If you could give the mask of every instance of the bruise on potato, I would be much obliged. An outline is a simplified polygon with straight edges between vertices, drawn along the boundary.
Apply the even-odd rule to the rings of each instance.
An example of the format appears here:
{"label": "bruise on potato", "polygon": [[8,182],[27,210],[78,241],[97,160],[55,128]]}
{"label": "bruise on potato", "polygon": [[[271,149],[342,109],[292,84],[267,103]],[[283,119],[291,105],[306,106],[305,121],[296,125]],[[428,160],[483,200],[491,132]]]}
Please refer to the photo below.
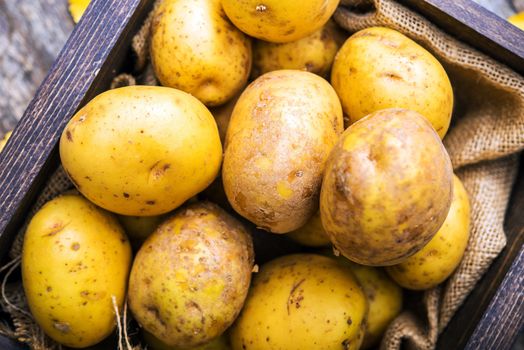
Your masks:
{"label": "bruise on potato", "polygon": [[438,136],[427,121],[416,112],[400,109],[387,109],[370,115],[348,128],[335,147],[326,166],[321,196],[321,214],[322,222],[331,240],[340,252],[350,260],[366,265],[393,265],[412,255],[423,247],[434,235],[445,220],[452,199],[452,169],[449,157]]}
{"label": "bruise on potato", "polygon": [[255,277],[243,310],[231,330],[231,341],[233,350],[284,349],[294,350],[311,349],[358,349],[363,339],[367,306],[365,296],[350,270],[329,258],[312,254],[296,254],[278,258],[264,265]]}
{"label": "bruise on potato", "polygon": [[251,238],[243,226],[217,206],[207,201],[186,206],[166,221],[144,242],[135,259],[130,277],[129,296],[130,307],[137,321],[150,333],[167,345],[182,347],[190,347],[202,344],[221,334],[234,320],[240,311],[248,291],[253,265],[253,248]]}
{"label": "bruise on potato", "polygon": [[340,104],[334,91],[325,80],[311,73],[291,70],[282,70],[268,73],[255,80],[243,93],[235,106],[227,132],[222,177],[224,188],[229,201],[237,212],[254,223],[259,227],[275,233],[285,233],[304,225],[317,209],[321,178],[325,162],[343,127],[343,122]]}

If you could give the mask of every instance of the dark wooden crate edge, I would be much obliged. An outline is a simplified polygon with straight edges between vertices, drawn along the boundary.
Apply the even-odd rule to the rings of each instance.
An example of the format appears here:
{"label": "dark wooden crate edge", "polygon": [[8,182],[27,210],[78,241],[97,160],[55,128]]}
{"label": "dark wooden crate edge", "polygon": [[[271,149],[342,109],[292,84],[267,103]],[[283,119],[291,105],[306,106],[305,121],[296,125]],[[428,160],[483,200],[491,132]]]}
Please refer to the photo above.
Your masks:
{"label": "dark wooden crate edge", "polygon": [[[120,0],[117,7],[112,1],[96,0],[82,21],[77,27],[24,115],[12,138],[0,156],[0,256],[4,255],[10,240],[6,237],[16,229],[40,186],[55,162],[50,157],[51,153],[56,156],[56,145],[62,129],[73,112],[107,85],[107,79],[125,50],[133,28],[137,28],[139,14],[153,0]],[[401,0],[436,23],[450,33],[460,32],[459,38],[522,73],[524,69],[523,47],[507,44],[522,41],[524,35],[508,24],[469,0],[451,1],[426,0],[422,1]],[[463,348],[469,340],[468,348],[481,348],[487,344],[509,346],[522,322],[522,316],[501,324],[496,331],[490,314],[522,307],[522,298],[509,298],[502,288],[515,284],[516,279],[522,275],[522,263],[517,258],[510,267],[513,256],[523,257],[522,247],[511,247],[513,253],[508,256],[508,248],[503,252],[504,258],[500,257],[497,261],[506,261],[497,267],[502,273],[489,285],[499,289],[489,293],[489,298],[481,305],[477,305],[482,317],[476,326],[464,333],[459,343],[453,344],[453,334],[448,334],[449,346],[440,348]],[[64,96],[74,95],[64,107],[53,110],[52,117],[45,120],[32,120],[38,115],[35,111],[43,111],[47,101],[44,97],[55,89],[59,90],[53,95],[59,97],[61,91]],[[72,72],[82,69],[84,74],[74,75],[83,84],[76,90],[68,93],[68,86],[58,85],[56,79],[66,76],[64,72],[65,67]],[[74,43],[85,45],[90,43],[98,48],[98,54],[93,54],[92,66],[85,66],[85,53]],[[34,164],[24,164],[13,170],[7,160],[15,160],[17,156],[34,161]],[[481,22],[484,17],[495,22],[494,27],[504,31],[494,36]],[[457,5],[462,10],[473,7],[475,22],[470,22],[472,17],[460,12],[454,13]],[[96,38],[90,30],[98,26],[105,28]],[[52,120],[54,129],[46,129],[46,120]],[[476,335],[482,335],[482,343],[477,342]],[[24,155],[23,150],[30,149],[30,155]],[[20,188],[6,188],[18,184]],[[128,40],[116,40],[125,36]],[[75,57],[68,63],[67,57]],[[512,203],[518,202],[514,195]],[[486,313],[481,314],[486,306]],[[462,307],[458,313],[464,312]],[[21,169],[23,174],[17,174]]]}
{"label": "dark wooden crate edge", "polygon": [[480,51],[513,69],[520,74],[524,74],[524,32],[518,28],[471,0],[397,0],[399,2],[413,9],[437,25],[443,30]]}

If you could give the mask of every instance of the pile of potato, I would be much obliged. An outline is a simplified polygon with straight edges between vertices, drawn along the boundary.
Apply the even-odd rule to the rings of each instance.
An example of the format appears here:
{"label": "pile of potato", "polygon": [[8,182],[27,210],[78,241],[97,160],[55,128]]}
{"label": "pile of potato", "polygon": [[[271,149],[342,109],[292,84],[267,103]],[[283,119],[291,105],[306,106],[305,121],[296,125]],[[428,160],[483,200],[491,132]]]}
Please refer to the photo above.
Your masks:
{"label": "pile of potato", "polygon": [[[163,87],[133,86],[103,92],[75,114],[63,132],[59,145],[62,164],[79,193],[66,193],[50,201],[32,218],[25,236],[22,261],[23,284],[31,312],[44,331],[58,343],[79,348],[96,344],[115,330],[117,312],[126,303],[142,330],[143,340],[153,349],[356,349],[377,345],[389,323],[402,310],[402,287],[415,290],[429,289],[444,281],[460,263],[469,235],[469,201],[460,180],[453,174],[450,159],[441,141],[450,125],[454,95],[444,68],[430,53],[405,36],[388,28],[367,28],[346,39],[334,23],[328,21],[339,2],[335,0],[294,1],[290,0],[163,0],[153,16],[150,52],[154,70]],[[317,252],[281,256],[257,268],[250,228],[245,219],[262,229],[277,234],[284,234]],[[213,198],[230,212],[203,198]],[[130,240],[137,251],[133,258]]]}

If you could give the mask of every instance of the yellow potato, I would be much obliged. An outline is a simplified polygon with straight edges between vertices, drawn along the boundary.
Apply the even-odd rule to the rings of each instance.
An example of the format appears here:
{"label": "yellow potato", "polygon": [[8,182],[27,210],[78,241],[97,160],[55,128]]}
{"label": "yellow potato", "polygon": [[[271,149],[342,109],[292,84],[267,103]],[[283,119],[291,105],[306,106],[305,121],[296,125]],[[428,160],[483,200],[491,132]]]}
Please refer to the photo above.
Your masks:
{"label": "yellow potato", "polygon": [[417,290],[429,289],[434,287],[441,283],[451,275],[461,261],[469,239],[470,217],[470,206],[468,196],[466,191],[458,177],[454,176],[454,190],[452,203],[448,214],[444,223],[437,233],[424,248],[400,264],[388,267],[387,271],[396,282],[405,288]]}
{"label": "yellow potato", "polygon": [[116,326],[115,313],[112,301],[113,296],[118,307],[122,308],[125,297],[127,279],[131,261],[131,251],[129,243],[116,218],[78,195],[62,195],[45,204],[31,220],[25,235],[22,254],[22,278],[25,293],[31,313],[44,332],[60,344],[72,347],[86,347],[97,343],[109,335]]}
{"label": "yellow potato", "polygon": [[145,239],[154,232],[161,222],[165,219],[165,215],[151,216],[129,216],[119,215],[118,219],[123,227],[132,244],[135,249],[139,248]]}
{"label": "yellow potato", "polygon": [[253,49],[253,70],[251,76],[255,78],[265,73],[276,70],[285,69],[292,69],[305,70],[325,77],[329,72],[335,56],[342,43],[344,37],[340,30],[334,22],[329,21],[324,27],[305,37],[296,41],[280,44],[261,41],[255,41]]}
{"label": "yellow potato", "polygon": [[181,348],[167,345],[163,343],[148,332],[144,331],[143,334],[148,347],[146,349],[157,350],[230,350],[228,338],[226,334],[224,334],[214,339],[209,342],[199,346],[188,348]]}
{"label": "yellow potato", "polygon": [[231,24],[225,15],[220,4],[220,0],[164,0],[159,5],[152,22],[150,52],[155,74],[162,85],[176,88],[188,92],[209,106],[216,106],[224,103],[235,95],[246,83],[250,73],[252,57],[250,39]]}
{"label": "yellow potato", "polygon": [[119,214],[133,216],[149,216],[162,214],[171,211],[204,189],[213,181],[220,169],[222,149],[216,124],[210,112],[195,98],[181,91],[163,87],[141,86],[130,86],[105,92],[97,96],[78,112],[67,125],[60,140],[60,155],[64,168],[79,191],[97,205]]}
{"label": "yellow potato", "polygon": [[508,17],[508,21],[517,27],[522,30],[524,30],[524,12],[521,12]]}
{"label": "yellow potato", "polygon": [[320,214],[320,211],[317,211],[315,215],[303,226],[296,230],[289,233],[288,232],[288,236],[295,241],[303,245],[314,247],[320,247],[330,245],[331,243],[322,225]]}
{"label": "yellow potato", "polygon": [[368,315],[366,321],[366,327],[364,339],[362,345],[362,349],[366,349],[378,344],[391,321],[401,312],[403,299],[402,289],[394,282],[389,277],[382,269],[374,267],[365,266],[353,263],[341,256],[338,260],[344,260],[344,263],[349,265],[366,295],[369,307]]}
{"label": "yellow potato", "polygon": [[239,313],[248,292],[253,264],[253,247],[250,235],[241,224],[217,206],[208,202],[203,202],[190,205],[182,209],[160,226],[144,243],[135,258],[130,276],[128,298],[130,307],[136,320],[149,332],[166,345],[187,348],[201,345],[212,340],[224,332],[233,322]]}
{"label": "yellow potato", "polygon": [[423,48],[409,38],[394,30],[380,27],[372,27],[360,31],[354,34],[347,40],[338,53],[333,64],[331,79],[332,84],[340,98],[345,113],[354,122],[373,112],[388,108],[405,108],[418,112],[428,119],[441,138],[445,136],[450,123],[453,106],[453,93],[451,84],[445,70],[436,58]]}
{"label": "yellow potato", "polygon": [[250,36],[270,42],[281,43],[295,41],[304,37],[314,32],[323,26],[329,19],[334,12],[340,0],[310,0],[306,1],[286,0],[245,0],[241,1],[233,0],[222,0],[222,5],[227,15],[234,24],[241,30]]}
{"label": "yellow potato", "polygon": [[225,139],[227,132],[228,127],[232,113],[237,101],[240,96],[240,93],[231,99],[225,104],[218,107],[212,108],[210,110],[214,117],[217,124],[218,130],[220,135],[221,143],[225,142]]}
{"label": "yellow potato", "polygon": [[0,152],[2,151],[6,144],[12,133],[12,131],[8,131],[3,137],[0,141]]}
{"label": "yellow potato", "polygon": [[229,201],[238,213],[262,228],[275,233],[289,232],[303,226],[317,210],[319,193],[325,161],[343,129],[343,123],[341,107],[335,92],[325,80],[312,73],[294,70],[282,70],[268,73],[260,77],[247,87],[239,99],[233,111],[226,138],[222,176],[224,188]]}
{"label": "yellow potato", "polygon": [[278,258],[264,265],[254,279],[253,284],[241,314],[231,329],[231,345],[234,350],[247,349],[251,350],[272,349],[300,350],[307,349],[358,349],[363,339],[367,307],[366,298],[350,270],[346,267],[327,257],[311,254],[297,254]]}
{"label": "yellow potato", "polygon": [[433,236],[444,222],[451,203],[453,186],[451,161],[438,135],[426,119],[416,112],[400,109],[387,109],[372,114],[354,124],[346,130],[333,150],[325,168],[320,203],[322,224],[334,245],[343,255],[355,262],[366,265],[393,265],[401,262],[421,249]]}
{"label": "yellow potato", "polygon": [[82,16],[86,10],[90,2],[90,0],[70,0],[68,1],[69,5],[69,11],[75,23],[78,23]]}

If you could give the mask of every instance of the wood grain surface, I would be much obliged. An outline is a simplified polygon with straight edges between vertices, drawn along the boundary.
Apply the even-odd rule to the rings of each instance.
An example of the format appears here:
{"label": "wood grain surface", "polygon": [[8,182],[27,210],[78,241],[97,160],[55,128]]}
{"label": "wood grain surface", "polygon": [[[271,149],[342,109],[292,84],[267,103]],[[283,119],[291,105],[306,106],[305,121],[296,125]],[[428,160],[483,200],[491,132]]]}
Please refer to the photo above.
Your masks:
{"label": "wood grain surface", "polygon": [[2,51],[0,58],[0,135],[13,128],[22,115],[38,86],[42,81],[71,32],[73,28],[73,22],[67,10],[67,0],[0,0],[0,47]]}

